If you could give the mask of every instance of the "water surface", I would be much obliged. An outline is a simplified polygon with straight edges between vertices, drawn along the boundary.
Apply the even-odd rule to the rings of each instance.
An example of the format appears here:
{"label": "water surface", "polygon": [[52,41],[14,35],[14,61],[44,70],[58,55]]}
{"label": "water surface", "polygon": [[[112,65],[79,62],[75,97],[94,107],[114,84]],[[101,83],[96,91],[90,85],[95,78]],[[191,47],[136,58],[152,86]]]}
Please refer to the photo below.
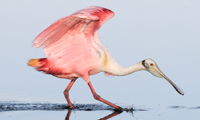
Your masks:
{"label": "water surface", "polygon": [[189,119],[198,120],[199,116],[198,114],[200,110],[200,106],[193,107],[181,106],[172,106],[166,107],[160,106],[156,108],[148,108],[144,106],[134,106],[127,108],[130,110],[126,111],[117,111],[115,110],[111,107],[106,105],[100,104],[77,104],[75,105],[75,109],[69,109],[69,107],[67,104],[49,103],[36,103],[4,102],[0,102],[0,119],[5,120],[14,120],[12,119],[19,120],[27,119],[31,120],[35,119],[40,120],[48,119],[49,120],[56,120],[54,119],[61,120],[79,120],[83,119],[92,120],[97,119],[104,120],[111,119],[115,120],[130,119],[143,119],[141,120],[150,119],[160,119],[164,120],[171,119],[178,119],[185,120]]}

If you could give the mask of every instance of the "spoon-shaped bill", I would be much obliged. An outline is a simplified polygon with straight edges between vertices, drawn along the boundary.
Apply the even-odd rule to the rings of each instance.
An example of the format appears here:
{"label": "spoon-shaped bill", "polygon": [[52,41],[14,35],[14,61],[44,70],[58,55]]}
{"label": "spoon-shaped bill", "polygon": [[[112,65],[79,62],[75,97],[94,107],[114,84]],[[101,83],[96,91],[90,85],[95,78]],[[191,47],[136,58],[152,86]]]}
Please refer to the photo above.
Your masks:
{"label": "spoon-shaped bill", "polygon": [[169,79],[167,78],[168,79],[165,78],[174,88],[179,94],[184,95],[184,92],[174,83]]}
{"label": "spoon-shaped bill", "polygon": [[173,82],[163,73],[162,72],[157,66],[155,69],[155,70],[158,74],[169,82],[179,94],[184,95],[184,92]]}

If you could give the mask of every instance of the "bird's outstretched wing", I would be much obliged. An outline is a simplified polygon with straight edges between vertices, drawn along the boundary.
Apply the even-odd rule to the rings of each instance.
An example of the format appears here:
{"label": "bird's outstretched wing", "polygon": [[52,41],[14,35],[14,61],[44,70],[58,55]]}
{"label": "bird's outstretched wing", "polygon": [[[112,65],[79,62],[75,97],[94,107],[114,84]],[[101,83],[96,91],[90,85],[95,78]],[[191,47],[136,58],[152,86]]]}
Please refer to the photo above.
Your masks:
{"label": "bird's outstretched wing", "polygon": [[[80,61],[80,60],[88,62],[92,62],[94,58],[93,53],[97,52],[95,47],[96,45],[97,31],[101,26],[104,23],[109,19],[114,16],[114,13],[110,10],[105,8],[99,7],[93,6],[95,7],[89,7],[76,12],[73,14],[69,16],[60,19],[50,26],[37,36],[33,42],[33,47],[37,47],[44,48],[45,53],[49,58],[47,59],[50,59],[59,64],[67,64],[72,66],[76,65],[79,66],[80,67],[82,65],[77,65]],[[94,38],[94,34],[95,34],[96,38]],[[83,61],[82,64],[86,64]]]}

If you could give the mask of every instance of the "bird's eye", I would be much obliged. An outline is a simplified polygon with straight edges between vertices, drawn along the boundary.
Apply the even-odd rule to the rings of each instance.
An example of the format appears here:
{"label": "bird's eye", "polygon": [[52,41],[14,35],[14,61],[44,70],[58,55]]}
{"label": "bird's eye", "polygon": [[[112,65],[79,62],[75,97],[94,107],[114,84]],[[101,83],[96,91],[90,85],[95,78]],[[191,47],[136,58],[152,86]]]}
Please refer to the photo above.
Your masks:
{"label": "bird's eye", "polygon": [[150,66],[153,66],[153,63],[150,63]]}

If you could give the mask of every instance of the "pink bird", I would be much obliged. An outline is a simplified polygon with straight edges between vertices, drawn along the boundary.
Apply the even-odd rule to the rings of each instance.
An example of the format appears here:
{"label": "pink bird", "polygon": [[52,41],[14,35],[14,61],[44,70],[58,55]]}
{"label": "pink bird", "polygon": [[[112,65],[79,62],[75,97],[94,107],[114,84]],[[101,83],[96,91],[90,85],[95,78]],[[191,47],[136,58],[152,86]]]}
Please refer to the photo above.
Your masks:
{"label": "pink bird", "polygon": [[132,66],[125,68],[118,64],[112,56],[106,47],[100,42],[98,35],[98,31],[101,26],[109,19],[114,16],[114,12],[108,9],[101,7],[93,6],[80,10],[69,16],[60,19],[54,23],[37,36],[33,42],[33,47],[43,48],[47,58],[33,59],[29,60],[28,65],[34,67],[36,70],[45,72],[46,74],[50,74],[56,77],[70,79],[71,81],[67,87],[64,92],[65,97],[70,107],[70,108],[74,108],[69,98],[69,91],[72,86],[78,77],[83,78],[88,85],[95,99],[100,101],[114,108],[120,110],[124,109],[104,99],[97,94],[94,89],[90,81],[90,75],[96,74],[100,72],[104,72],[108,75],[118,76],[122,76],[130,74],[137,71],[144,70],[148,71],[155,76],[166,79],[175,89],[179,94],[184,95],[183,91],[171,81],[168,77],[163,74],[156,64],[152,59],[148,58]]}

